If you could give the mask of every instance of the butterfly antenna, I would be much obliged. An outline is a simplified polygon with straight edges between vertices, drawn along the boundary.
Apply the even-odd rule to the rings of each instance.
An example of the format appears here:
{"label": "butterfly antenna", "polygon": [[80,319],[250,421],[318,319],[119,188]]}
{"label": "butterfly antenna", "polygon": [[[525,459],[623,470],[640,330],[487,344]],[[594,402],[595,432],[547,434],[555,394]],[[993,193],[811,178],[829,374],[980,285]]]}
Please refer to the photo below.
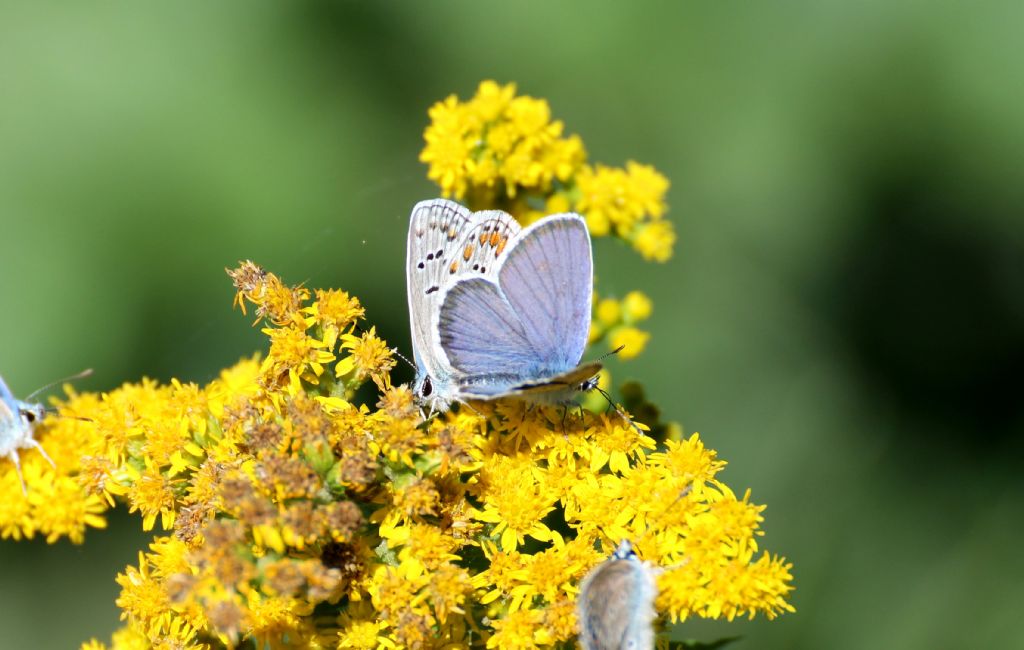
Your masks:
{"label": "butterfly antenna", "polygon": [[35,396],[44,391],[56,385],[66,382],[81,379],[89,376],[93,373],[93,369],[89,368],[79,373],[52,382],[34,391],[28,396],[24,400],[29,401]]}
{"label": "butterfly antenna", "polygon": [[598,391],[600,395],[605,398],[609,405],[609,408],[614,408],[620,415],[624,415],[619,409],[612,399],[609,393],[603,389],[595,383],[590,387]]}
{"label": "butterfly antenna", "polygon": [[597,361],[602,361],[607,358],[611,356],[615,355],[622,351],[626,346],[624,344],[619,346],[615,349],[611,351],[606,353],[600,357],[599,357]]}
{"label": "butterfly antenna", "polygon": [[[595,388],[606,400],[609,404],[609,408],[614,408],[619,415],[625,419],[630,420],[613,400],[608,392],[604,390],[598,385],[599,375],[595,376],[583,382],[580,386],[580,391],[585,392]],[[622,351],[625,347],[624,343],[611,351],[606,353],[597,359],[598,362],[602,361],[610,356],[615,355]]]}
{"label": "butterfly antenna", "polygon": [[407,364],[415,371],[417,370],[416,365],[412,363],[409,359],[400,353],[397,348],[392,348],[391,351],[395,355],[402,360]]}
{"label": "butterfly antenna", "polygon": [[[398,351],[397,347],[390,349],[390,351],[407,364],[412,370],[416,371],[418,370],[416,365]],[[353,330],[361,334],[361,335],[367,333],[367,330],[361,326],[358,322],[352,324]]]}
{"label": "butterfly antenna", "polygon": [[45,413],[54,415],[60,417],[64,419],[68,419],[80,421],[85,422],[94,422],[94,420],[89,418],[78,416],[68,415],[64,415],[60,414],[59,410],[55,408],[51,407],[45,407]]}
{"label": "butterfly antenna", "polygon": [[624,410],[614,401],[609,393],[596,384],[598,383],[595,381],[588,387],[598,391],[601,396],[605,398],[609,405],[608,409],[614,409],[619,416],[625,420],[633,424],[632,420]]}

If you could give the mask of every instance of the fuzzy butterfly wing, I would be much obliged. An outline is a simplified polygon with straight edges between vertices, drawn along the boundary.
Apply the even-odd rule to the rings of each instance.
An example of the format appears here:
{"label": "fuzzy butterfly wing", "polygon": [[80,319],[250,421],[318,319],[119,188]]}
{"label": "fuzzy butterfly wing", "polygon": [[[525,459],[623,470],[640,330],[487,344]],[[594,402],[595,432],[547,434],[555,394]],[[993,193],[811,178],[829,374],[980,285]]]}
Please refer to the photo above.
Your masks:
{"label": "fuzzy butterfly wing", "polygon": [[[581,216],[566,214],[547,217],[523,230],[508,245],[494,277],[462,277],[448,290],[440,307],[438,327],[441,347],[458,377],[462,394],[471,397],[495,397],[516,392],[526,384],[542,384],[551,378],[572,373],[582,356],[588,336],[592,283],[592,262],[589,235]],[[589,377],[596,373],[598,366],[582,375]]]}
{"label": "fuzzy butterfly wing", "polygon": [[499,272],[499,283],[509,303],[521,320],[527,335],[544,362],[564,372],[580,362],[587,343],[590,323],[593,276],[593,268],[590,237],[583,218],[573,214],[551,215],[527,228],[510,251]]}
{"label": "fuzzy butterfly wing", "polygon": [[647,650],[654,648],[654,637],[652,623],[654,618],[653,601],[655,593],[654,580],[645,565],[634,557],[627,559],[610,559],[597,567],[583,581],[577,603],[577,613],[580,645],[585,650]]}
{"label": "fuzzy butterfly wing", "polygon": [[455,202],[437,199],[416,203],[411,214],[407,245],[407,288],[413,351],[418,371],[433,375],[440,370],[440,360],[436,357],[433,329],[443,285],[447,285],[445,259],[452,257],[464,234],[465,227],[470,222],[471,212]]}
{"label": "fuzzy butterfly wing", "polygon": [[518,242],[523,230],[513,216],[500,210],[489,210],[472,213],[471,218],[465,229],[455,257],[449,264],[448,269],[450,276],[449,288],[461,279],[477,277],[496,282],[507,252]]}
{"label": "fuzzy butterfly wing", "polygon": [[17,424],[19,419],[18,414],[17,401],[4,381],[0,376],[0,446],[2,446],[6,432]]}
{"label": "fuzzy butterfly wing", "polygon": [[469,278],[458,283],[449,290],[439,316],[439,328],[441,346],[453,367],[461,393],[476,396],[487,396],[491,390],[497,395],[520,383],[539,362],[521,322],[508,304],[497,285],[483,278]]}
{"label": "fuzzy butterfly wing", "polygon": [[25,446],[26,440],[31,440],[31,428],[27,428],[21,416],[20,409],[21,402],[15,398],[1,377],[0,379],[0,461],[6,458],[12,462],[22,488],[23,493],[27,492],[20,468],[19,461],[18,449]]}
{"label": "fuzzy butterfly wing", "polygon": [[472,213],[457,203],[441,199],[419,202],[412,211],[407,247],[407,283],[413,350],[417,368],[416,388],[418,396],[440,410],[445,410],[449,402],[456,397],[453,380],[458,373],[452,367],[446,354],[440,346],[438,332],[439,308],[450,287],[460,279],[470,277],[494,280],[500,266],[498,262],[505,250],[522,229],[510,214],[499,211],[485,211]]}

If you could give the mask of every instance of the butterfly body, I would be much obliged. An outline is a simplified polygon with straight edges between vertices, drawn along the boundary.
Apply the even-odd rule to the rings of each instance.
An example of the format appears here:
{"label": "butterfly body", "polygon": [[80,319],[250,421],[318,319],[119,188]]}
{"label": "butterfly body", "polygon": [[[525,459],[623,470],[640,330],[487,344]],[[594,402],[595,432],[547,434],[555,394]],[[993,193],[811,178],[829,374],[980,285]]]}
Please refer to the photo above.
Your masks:
{"label": "butterfly body", "polygon": [[36,448],[52,466],[53,462],[33,436],[35,424],[45,417],[45,408],[42,404],[19,400],[15,398],[6,384],[0,376],[0,459],[7,458],[14,464],[23,492],[27,492],[20,466],[19,449]]}
{"label": "butterfly body", "polygon": [[436,410],[445,410],[455,401],[513,396],[530,401],[557,403],[570,399],[600,371],[600,363],[580,364],[589,329],[592,283],[592,261],[589,235],[582,217],[572,214],[550,215],[523,229],[510,214],[499,211],[470,212],[455,202],[438,199],[419,203],[412,210],[407,251],[407,277],[411,327],[417,374],[413,389],[418,399]]}
{"label": "butterfly body", "polygon": [[653,605],[657,592],[656,579],[657,571],[637,557],[628,541],[623,541],[610,558],[591,571],[583,581],[577,601],[577,612],[580,645],[585,650],[646,650],[654,647],[654,633],[652,625],[656,615]]}

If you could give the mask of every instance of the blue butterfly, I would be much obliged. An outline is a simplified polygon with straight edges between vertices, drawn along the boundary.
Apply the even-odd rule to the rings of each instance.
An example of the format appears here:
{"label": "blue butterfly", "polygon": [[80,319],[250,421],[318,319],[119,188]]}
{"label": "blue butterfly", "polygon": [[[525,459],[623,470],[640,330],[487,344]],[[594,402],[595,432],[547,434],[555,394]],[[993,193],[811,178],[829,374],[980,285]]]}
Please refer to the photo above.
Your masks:
{"label": "blue butterfly", "polygon": [[[46,415],[46,407],[41,403],[31,402],[31,398],[59,383],[87,377],[92,374],[92,369],[87,369],[77,374],[51,383],[35,391],[25,401],[15,398],[1,376],[0,379],[0,459],[7,457],[13,462],[22,488],[23,494],[27,494],[27,488],[22,474],[18,449],[35,448],[51,466],[55,468],[55,464],[38,441],[33,438],[34,428]],[[68,416],[79,420],[90,421],[86,419]]]}
{"label": "blue butterfly", "polygon": [[15,398],[6,384],[0,376],[0,459],[7,457],[13,462],[24,494],[28,493],[21,470],[18,449],[36,448],[51,465],[55,467],[53,462],[38,441],[33,438],[34,426],[45,417],[45,408],[43,404],[19,400]]}
{"label": "blue butterfly", "polygon": [[652,624],[656,616],[653,605],[657,592],[656,578],[659,570],[638,559],[629,541],[622,541],[611,557],[592,570],[583,580],[577,600],[577,610],[579,641],[583,650],[642,650],[654,648],[654,633]]}
{"label": "blue butterfly", "polygon": [[580,363],[587,342],[590,322],[593,269],[590,238],[583,218],[575,214],[550,215],[522,229],[510,214],[500,211],[471,212],[454,201],[436,199],[418,203],[412,211],[407,245],[407,284],[413,347],[417,373],[413,388],[418,400],[435,410],[446,411],[454,401],[514,396],[531,401],[558,403],[570,400],[577,392],[594,387],[601,363]]}

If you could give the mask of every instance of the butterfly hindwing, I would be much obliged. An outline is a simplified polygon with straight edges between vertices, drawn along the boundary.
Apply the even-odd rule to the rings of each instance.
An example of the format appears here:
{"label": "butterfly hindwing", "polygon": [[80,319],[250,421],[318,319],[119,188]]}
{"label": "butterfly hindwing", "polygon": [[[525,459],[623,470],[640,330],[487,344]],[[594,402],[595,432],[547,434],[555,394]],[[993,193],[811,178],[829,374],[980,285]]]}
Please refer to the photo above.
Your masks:
{"label": "butterfly hindwing", "polygon": [[522,230],[518,223],[510,214],[496,210],[473,212],[470,221],[465,230],[455,257],[449,262],[448,271],[451,276],[451,284],[465,277],[482,277],[493,281],[497,276],[506,252],[518,239]]}
{"label": "butterfly hindwing", "polygon": [[441,346],[460,378],[495,379],[510,388],[522,377],[543,362],[536,353],[520,319],[504,297],[497,285],[481,278],[468,278],[457,283],[449,291],[441,308],[438,328]]}
{"label": "butterfly hindwing", "polygon": [[447,284],[444,261],[452,256],[460,243],[472,214],[457,203],[441,200],[419,202],[413,209],[410,221],[407,246],[407,286],[414,357],[419,367],[434,376],[443,369],[439,361],[433,353],[434,348],[434,321],[442,292],[442,286]]}

